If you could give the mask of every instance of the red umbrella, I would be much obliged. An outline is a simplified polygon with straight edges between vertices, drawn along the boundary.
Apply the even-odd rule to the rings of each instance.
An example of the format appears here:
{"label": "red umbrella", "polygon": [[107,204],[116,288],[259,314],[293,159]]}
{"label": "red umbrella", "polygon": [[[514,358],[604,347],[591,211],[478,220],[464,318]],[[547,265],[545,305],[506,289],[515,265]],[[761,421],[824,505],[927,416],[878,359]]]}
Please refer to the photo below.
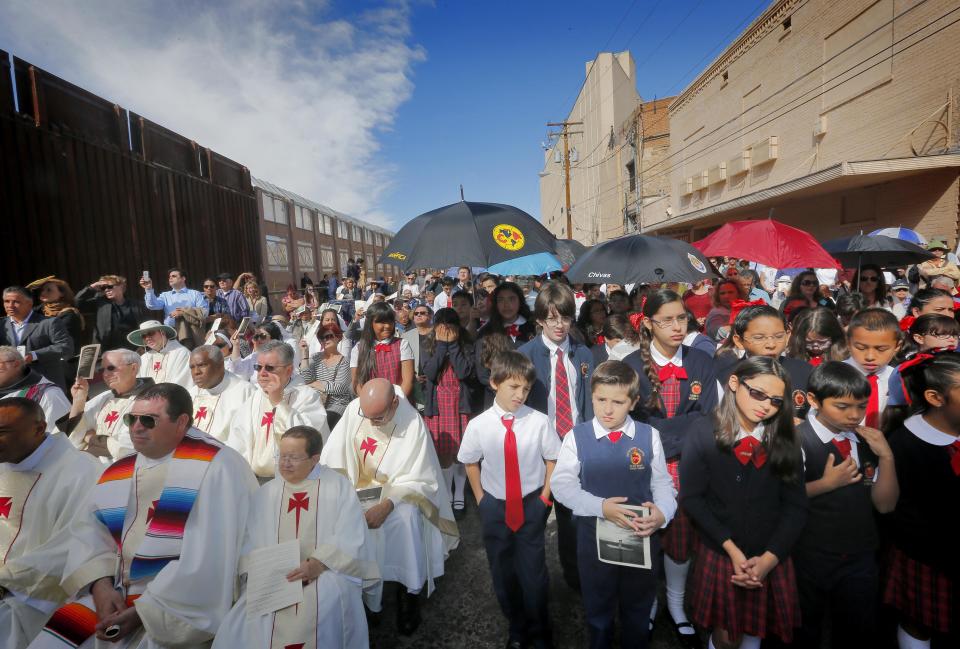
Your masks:
{"label": "red umbrella", "polygon": [[821,246],[813,236],[806,232],[771,219],[730,222],[693,245],[709,257],[734,257],[756,262],[774,268],[840,268],[840,264]]}

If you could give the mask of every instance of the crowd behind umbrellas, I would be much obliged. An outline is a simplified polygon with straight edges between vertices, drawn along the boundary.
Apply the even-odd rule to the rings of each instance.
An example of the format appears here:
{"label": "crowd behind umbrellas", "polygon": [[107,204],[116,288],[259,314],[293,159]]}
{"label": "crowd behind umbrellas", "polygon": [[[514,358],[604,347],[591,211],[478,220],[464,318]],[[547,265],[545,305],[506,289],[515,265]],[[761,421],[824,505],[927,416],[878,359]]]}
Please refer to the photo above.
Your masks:
{"label": "crowd behind umbrellas", "polygon": [[[960,330],[955,317],[960,268],[943,239],[932,239],[928,246],[935,258],[915,266],[885,269],[867,263],[855,269],[771,269],[744,259],[712,258],[716,278],[691,285],[651,285],[581,284],[570,286],[563,273],[521,278],[472,272],[470,268],[410,270],[400,277],[368,275],[362,259],[351,261],[342,273],[323,274],[315,283],[306,273],[280,297],[280,311],[274,312],[265,284],[251,272],[223,273],[196,283],[182,269],[170,269],[166,277],[170,290],[159,294],[148,271],[137,281],[144,294],[134,294],[126,278],[107,273],[75,293],[67,281],[53,276],[3,290],[5,314],[0,351],[0,397],[22,396],[22,386],[37,384],[38,375],[61,390],[62,399],[44,395],[47,420],[82,415],[83,404],[98,391],[130,392],[138,379],[132,363],[122,362],[132,353],[158,353],[173,343],[191,351],[212,344],[230,375],[266,390],[278,380],[258,353],[271,342],[286,343],[293,351],[293,373],[324,400],[330,431],[376,371],[362,356],[382,340],[400,338],[405,355],[398,359],[395,384],[428,424],[455,519],[462,519],[468,508],[466,472],[456,456],[468,421],[494,405],[497,389],[489,374],[498,357],[540,337],[547,326],[558,325],[573,344],[589,348],[591,372],[606,361],[646,358],[636,373],[651,373],[650,351],[663,322],[688,347],[720,363],[723,356],[789,358],[809,365],[804,381],[816,367],[857,356],[848,328],[872,310],[883,310],[898,322],[895,349],[886,364],[938,362],[927,359],[955,350]],[[901,647],[933,638],[957,637],[957,606],[933,621],[910,616],[898,600],[891,603],[903,613],[898,640]],[[74,380],[79,349],[92,340],[105,351],[97,381]],[[573,294],[576,310],[568,316],[554,308],[538,319],[538,295],[560,285]],[[668,619],[682,642],[697,647],[681,591],[680,607],[670,600]],[[736,646],[752,635],[714,621],[714,646]],[[782,332],[750,331],[744,314],[775,314]],[[415,633],[420,610],[401,596],[400,632]],[[213,352],[189,358],[189,381],[202,381]],[[680,311],[665,319],[649,305],[670,302],[670,291],[679,296]],[[887,443],[869,431],[861,436],[879,457],[890,451]],[[937,595],[956,589],[955,573],[931,572],[946,581]],[[721,402],[728,391],[719,371],[712,373]],[[729,362],[727,375],[734,383],[744,376],[740,366]],[[564,580],[578,590],[581,583],[564,568]],[[86,451],[109,454],[88,437]],[[913,390],[903,384],[908,401],[887,404],[908,407]],[[810,408],[803,389],[796,410]],[[634,401],[634,418],[650,413]],[[856,462],[844,467],[860,478]],[[750,388],[771,404],[771,394]],[[662,389],[654,368],[650,383]],[[521,640],[519,646],[538,644],[535,638]],[[317,578],[312,568],[297,577]],[[450,406],[451,380],[458,384]],[[589,384],[588,371],[579,380]]]}

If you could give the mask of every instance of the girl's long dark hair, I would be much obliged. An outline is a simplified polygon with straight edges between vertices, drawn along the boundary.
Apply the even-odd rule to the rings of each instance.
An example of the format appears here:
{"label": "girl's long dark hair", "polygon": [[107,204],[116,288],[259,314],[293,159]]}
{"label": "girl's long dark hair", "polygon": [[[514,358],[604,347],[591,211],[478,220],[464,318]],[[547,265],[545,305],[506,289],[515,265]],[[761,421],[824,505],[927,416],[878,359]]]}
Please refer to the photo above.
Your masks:
{"label": "girl's long dark hair", "polygon": [[[783,404],[776,414],[764,421],[763,442],[768,454],[768,461],[774,474],[785,482],[792,482],[801,478],[801,461],[800,440],[794,424],[795,413],[789,376],[779,362],[771,358],[758,356],[744,359],[735,366],[732,374],[742,383],[758,376],[769,375],[777,377],[784,383]],[[715,435],[718,448],[726,452],[731,452],[741,427],[735,393],[731,392],[727,385],[723,385],[724,395],[715,415]]]}
{"label": "girl's long dark hair", "polygon": [[468,344],[470,340],[469,334],[462,326],[460,322],[459,316],[453,308],[447,307],[437,311],[434,316],[434,327],[422,343],[422,358],[430,356],[435,351],[437,343],[436,334],[436,327],[441,324],[453,327],[455,327],[458,333],[458,340],[461,345]]}
{"label": "girl's long dark hair", "polygon": [[602,326],[599,331],[593,329],[591,313],[593,306],[599,304],[607,311],[606,305],[603,301],[596,299],[587,299],[581,306],[578,318],[577,317],[576,326],[582,334],[587,346],[593,347],[596,334],[602,333]]}
{"label": "girl's long dark hair", "polygon": [[[651,386],[651,392],[647,400],[644,404],[645,408],[663,410],[661,392],[662,386],[658,377],[658,371],[652,360],[650,349],[653,339],[653,335],[644,324],[639,327],[639,352],[645,373]],[[682,303],[682,299],[675,291],[665,289],[648,292],[643,308],[641,312],[645,319],[651,319],[664,305],[675,302]]]}
{"label": "girl's long dark hair", "polygon": [[828,350],[824,353],[824,361],[834,360],[839,361],[845,360],[849,354],[847,346],[845,333],[839,322],[837,315],[830,309],[823,307],[813,309],[806,309],[794,320],[787,350],[788,356],[803,361],[809,361],[811,357],[806,348],[806,338],[809,332],[830,339],[832,343]]}
{"label": "girl's long dark hair", "polygon": [[395,324],[396,320],[393,308],[384,302],[375,302],[368,307],[365,314],[365,319],[358,346],[357,385],[363,385],[371,378],[376,367],[375,337],[373,331],[373,324],[387,322]]}
{"label": "girl's long dark hair", "polygon": [[505,326],[503,319],[498,310],[496,302],[499,295],[504,292],[513,292],[518,297],[519,305],[518,315],[523,317],[529,322],[532,317],[531,312],[521,289],[520,286],[512,282],[504,282],[495,288],[491,295],[491,304],[488,323],[484,326],[484,333],[502,332]]}
{"label": "girl's long dark hair", "polygon": [[[859,282],[862,272],[868,270],[872,270],[878,275],[878,279],[875,297],[875,302],[883,305],[888,305],[891,301],[888,295],[888,288],[886,285],[886,279],[881,268],[877,265],[873,264],[863,264],[854,275],[851,285],[852,292],[860,292]],[[866,304],[867,309],[875,304]]]}

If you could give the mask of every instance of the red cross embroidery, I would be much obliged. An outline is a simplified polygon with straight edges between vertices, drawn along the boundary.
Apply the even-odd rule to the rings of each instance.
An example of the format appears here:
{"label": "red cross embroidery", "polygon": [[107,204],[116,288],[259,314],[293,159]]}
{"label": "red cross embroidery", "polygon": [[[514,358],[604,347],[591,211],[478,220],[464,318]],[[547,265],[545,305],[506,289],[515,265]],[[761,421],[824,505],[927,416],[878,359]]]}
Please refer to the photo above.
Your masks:
{"label": "red cross embroidery", "polygon": [[118,411],[114,410],[109,413],[105,419],[105,421],[108,427],[111,427],[115,421],[119,420],[119,415]]}
{"label": "red cross embroidery", "polygon": [[149,525],[153,519],[155,514],[156,509],[158,506],[159,499],[152,501],[152,506],[148,508],[146,520],[147,524]]}
{"label": "red cross embroidery", "polygon": [[12,497],[0,497],[0,517],[4,517],[9,519],[10,514],[12,509]]}
{"label": "red cross embroidery", "polygon": [[261,422],[261,427],[266,426],[265,437],[265,441],[269,442],[270,429],[274,420],[274,411],[272,410],[269,412],[264,413]]}
{"label": "red cross embroidery", "polygon": [[305,645],[305,643],[298,643],[296,644],[291,644],[285,645],[284,649],[302,649]]}
{"label": "red cross embroidery", "polygon": [[377,441],[371,437],[367,437],[365,441],[361,445],[361,449],[364,453],[363,461],[366,461],[367,456],[376,452],[377,446]]}
{"label": "red cross embroidery", "polygon": [[205,419],[208,413],[206,406],[202,406],[198,408],[194,419],[198,422],[203,419]]}
{"label": "red cross embroidery", "polygon": [[299,522],[301,510],[305,511],[309,511],[309,499],[307,496],[307,492],[295,492],[289,500],[288,507],[288,513],[291,511],[295,511],[296,523],[296,535],[299,536]]}
{"label": "red cross embroidery", "polygon": [[156,361],[154,362],[154,366],[153,368],[154,372],[159,372],[162,366],[162,361]]}

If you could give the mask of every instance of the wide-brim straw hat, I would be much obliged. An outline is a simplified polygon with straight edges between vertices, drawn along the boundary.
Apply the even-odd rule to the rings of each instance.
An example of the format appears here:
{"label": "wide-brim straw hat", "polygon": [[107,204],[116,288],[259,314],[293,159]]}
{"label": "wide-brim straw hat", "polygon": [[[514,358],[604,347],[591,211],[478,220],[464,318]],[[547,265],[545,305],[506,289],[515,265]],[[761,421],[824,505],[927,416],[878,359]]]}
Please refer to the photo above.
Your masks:
{"label": "wide-brim straw hat", "polygon": [[136,346],[141,347],[145,346],[143,339],[143,334],[149,332],[160,330],[164,332],[168,339],[176,339],[177,333],[175,329],[156,320],[151,320],[141,323],[140,328],[128,334],[127,338],[130,343]]}

